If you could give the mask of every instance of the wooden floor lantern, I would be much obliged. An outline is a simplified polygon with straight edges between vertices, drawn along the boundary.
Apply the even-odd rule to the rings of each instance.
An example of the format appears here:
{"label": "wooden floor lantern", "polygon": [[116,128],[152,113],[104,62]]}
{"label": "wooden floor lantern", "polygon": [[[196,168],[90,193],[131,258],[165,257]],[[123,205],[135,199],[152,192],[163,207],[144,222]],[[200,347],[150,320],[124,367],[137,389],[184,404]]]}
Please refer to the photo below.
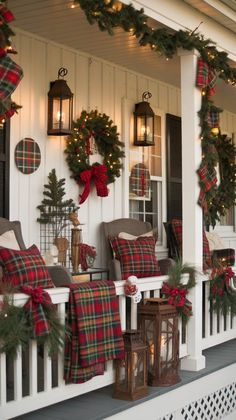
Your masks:
{"label": "wooden floor lantern", "polygon": [[155,298],[145,299],[144,303],[139,308],[139,326],[141,331],[142,337],[146,342],[148,347],[148,385],[155,386],[169,386],[179,382],[180,381],[179,370],[179,344],[178,321],[178,316],[175,306],[169,305],[167,299]]}
{"label": "wooden floor lantern", "polygon": [[128,330],[123,333],[125,352],[125,358],[122,360],[115,360],[115,380],[113,397],[116,398],[126,400],[136,400],[148,395],[147,378],[147,347],[143,341],[142,342],[140,331],[134,330]]}

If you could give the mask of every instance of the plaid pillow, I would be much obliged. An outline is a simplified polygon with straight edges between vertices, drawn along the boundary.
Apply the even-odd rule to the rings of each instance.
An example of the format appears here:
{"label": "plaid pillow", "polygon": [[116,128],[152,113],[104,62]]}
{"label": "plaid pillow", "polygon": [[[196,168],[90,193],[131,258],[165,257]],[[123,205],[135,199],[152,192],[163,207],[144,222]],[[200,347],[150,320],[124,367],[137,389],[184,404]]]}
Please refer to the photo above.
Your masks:
{"label": "plaid pillow", "polygon": [[[209,243],[205,233],[205,230],[203,230],[203,270],[205,270],[212,267],[212,258],[209,246]],[[182,255],[182,220],[176,219],[172,219],[171,223],[172,225],[173,230],[179,249],[180,255]]]}
{"label": "plaid pillow", "polygon": [[155,241],[154,237],[139,237],[135,240],[128,240],[116,237],[110,239],[111,247],[112,247],[115,258],[120,261],[121,267],[122,279],[126,280],[130,275],[134,275],[139,278],[153,276],[157,276],[161,275],[160,269],[155,255]]}
{"label": "plaid pillow", "polygon": [[26,285],[34,287],[52,288],[54,286],[48,270],[46,267],[44,262],[36,245],[32,245],[29,249],[23,250],[14,250],[6,248],[0,247],[0,264],[3,270],[3,282],[10,282],[14,286],[21,286]]}

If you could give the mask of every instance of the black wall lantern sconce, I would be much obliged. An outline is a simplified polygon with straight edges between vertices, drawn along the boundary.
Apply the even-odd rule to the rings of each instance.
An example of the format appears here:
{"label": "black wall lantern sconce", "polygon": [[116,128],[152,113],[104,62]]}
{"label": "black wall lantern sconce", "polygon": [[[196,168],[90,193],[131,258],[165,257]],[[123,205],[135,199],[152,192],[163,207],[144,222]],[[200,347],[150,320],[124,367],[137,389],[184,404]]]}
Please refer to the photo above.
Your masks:
{"label": "black wall lantern sconce", "polygon": [[154,113],[148,101],[148,100],[153,95],[149,92],[144,92],[142,95],[142,102],[135,104],[134,119],[134,145],[139,146],[150,146],[154,145]]}
{"label": "black wall lantern sconce", "polygon": [[62,67],[58,71],[58,79],[50,83],[50,89],[48,93],[48,125],[47,134],[56,136],[65,135],[71,134],[72,130],[73,103],[73,95],[65,80],[63,78],[68,74],[68,70]]}

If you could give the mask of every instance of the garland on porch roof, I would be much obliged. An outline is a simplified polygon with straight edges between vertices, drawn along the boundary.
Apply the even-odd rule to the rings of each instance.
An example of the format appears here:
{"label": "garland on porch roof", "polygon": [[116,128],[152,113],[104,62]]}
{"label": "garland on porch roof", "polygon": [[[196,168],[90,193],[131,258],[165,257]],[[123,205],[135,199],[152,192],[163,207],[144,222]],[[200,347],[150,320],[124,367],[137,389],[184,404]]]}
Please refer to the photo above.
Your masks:
{"label": "garland on porch roof", "polygon": [[[79,5],[84,12],[90,24],[97,23],[101,31],[107,31],[110,35],[114,35],[114,29],[119,27],[136,37],[141,47],[149,45],[153,51],[167,59],[172,58],[177,52],[180,47],[190,51],[196,49],[199,53],[202,67],[201,76],[202,85],[199,81],[199,69],[197,83],[202,90],[202,104],[199,112],[201,132],[202,149],[203,153],[202,162],[198,171],[201,192],[198,203],[202,206],[206,225],[211,224],[214,228],[215,222],[235,203],[236,193],[232,191],[236,184],[230,180],[235,179],[236,171],[231,164],[236,156],[236,151],[234,147],[230,147],[228,139],[224,141],[221,135],[217,138],[213,130],[219,128],[219,114],[221,110],[214,106],[209,97],[215,93],[217,77],[232,86],[236,85],[236,69],[230,66],[227,52],[217,50],[215,43],[198,32],[198,28],[191,30],[172,31],[165,28],[153,28],[148,25],[146,16],[143,9],[137,10],[131,4],[126,5],[116,0],[96,0],[92,2],[88,0],[74,0],[74,5]],[[215,167],[220,164],[222,179],[218,188]],[[219,146],[220,151],[223,147],[226,160],[222,161],[220,153],[216,153],[213,149]],[[223,162],[228,162],[231,167],[233,177],[227,178],[226,164]]]}
{"label": "garland on porch roof", "polygon": [[[74,124],[73,134],[67,138],[65,152],[67,156],[66,160],[72,175],[76,182],[84,186],[84,190],[80,197],[79,204],[82,204],[87,198],[90,192],[91,184],[93,182],[96,188],[97,196],[104,197],[108,195],[108,191],[107,184],[114,182],[116,177],[119,177],[122,166],[121,158],[125,156],[123,151],[124,143],[119,140],[116,126],[114,125],[112,120],[104,113],[102,114],[95,110],[88,112],[84,110]],[[90,165],[89,160],[89,156],[95,153],[99,153],[102,157],[103,163],[96,162]]]}

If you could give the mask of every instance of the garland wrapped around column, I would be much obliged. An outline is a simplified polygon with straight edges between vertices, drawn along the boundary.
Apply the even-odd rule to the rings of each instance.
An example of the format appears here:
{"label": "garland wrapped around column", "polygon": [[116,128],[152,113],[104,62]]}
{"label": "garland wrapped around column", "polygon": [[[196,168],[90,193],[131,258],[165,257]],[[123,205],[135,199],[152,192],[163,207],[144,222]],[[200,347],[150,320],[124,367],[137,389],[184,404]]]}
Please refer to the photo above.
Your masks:
{"label": "garland wrapped around column", "polygon": [[9,26],[9,23],[15,19],[11,11],[1,1],[0,6],[0,122],[3,122],[7,119],[14,115],[17,111],[21,107],[11,100],[11,95],[14,91],[18,85],[23,76],[23,72],[20,66],[13,61],[7,54],[17,54],[16,50],[12,48],[10,38],[14,33]]}

